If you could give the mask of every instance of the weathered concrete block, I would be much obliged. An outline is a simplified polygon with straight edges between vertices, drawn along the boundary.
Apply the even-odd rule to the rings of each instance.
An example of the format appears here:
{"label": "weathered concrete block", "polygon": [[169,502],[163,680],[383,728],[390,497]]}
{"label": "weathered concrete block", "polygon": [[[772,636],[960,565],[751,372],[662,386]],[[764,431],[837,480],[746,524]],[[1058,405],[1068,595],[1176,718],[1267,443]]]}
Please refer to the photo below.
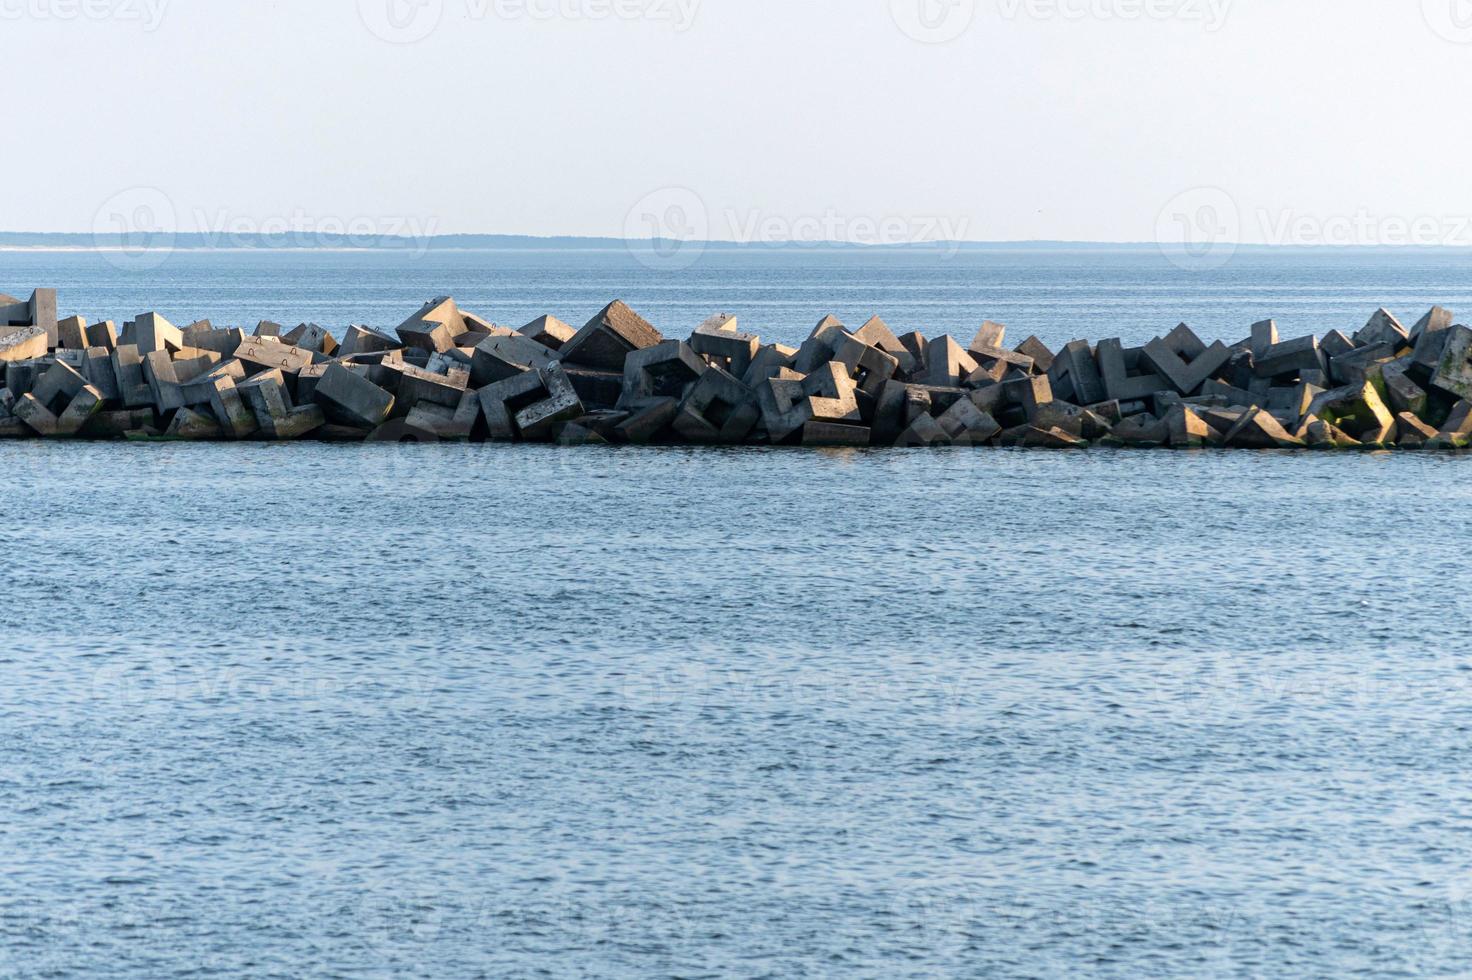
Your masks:
{"label": "weathered concrete block", "polygon": [[792,364],[793,369],[805,375],[833,359],[835,346],[840,337],[848,335],[842,323],[836,318],[830,315],[821,320],[801,346]]}
{"label": "weathered concrete block", "polygon": [[118,345],[116,326],[112,320],[106,320],[86,327],[87,345],[91,347],[102,347],[110,351]]}
{"label": "weathered concrete block", "polygon": [[184,343],[187,347],[215,353],[225,357],[233,357],[238,348],[248,340],[244,332],[241,328],[220,328],[198,329],[188,328],[183,333]]}
{"label": "weathered concrete block", "polygon": [[1398,436],[1396,444],[1400,449],[1421,449],[1438,436],[1438,431],[1423,422],[1413,414],[1409,412],[1402,412],[1397,415],[1397,430]]}
{"label": "weathered concrete block", "polygon": [[141,315],[133,321],[131,331],[125,331],[124,343],[135,345],[143,356],[156,351],[173,352],[185,347],[181,330],[159,314],[150,312]]}
{"label": "weathered concrete block", "polygon": [[760,338],[754,335],[743,334],[736,331],[737,318],[726,314],[719,314],[708,319],[697,327],[690,340],[691,349],[738,379],[744,376],[761,347]]}
{"label": "weathered concrete block", "polygon": [[39,375],[30,393],[54,414],[59,415],[87,383],[86,379],[76,370],[64,362],[55,362]]}
{"label": "weathered concrete block", "polygon": [[1316,337],[1309,336],[1286,341],[1268,348],[1262,356],[1255,359],[1255,373],[1257,377],[1266,379],[1291,375],[1304,370],[1328,370]]}
{"label": "weathered concrete block", "polygon": [[1396,421],[1372,385],[1365,383],[1325,391],[1314,399],[1308,413],[1343,430],[1351,436],[1364,443],[1381,444],[1392,440]]}
{"label": "weathered concrete block", "polygon": [[315,323],[303,323],[282,337],[286,344],[330,357],[337,352],[339,345],[328,330]]}
{"label": "weathered concrete block", "polygon": [[101,392],[105,401],[116,402],[121,400],[121,392],[113,369],[110,351],[103,346],[87,347],[84,352],[82,374],[86,381]]}
{"label": "weathered concrete block", "polygon": [[1366,325],[1354,337],[1355,343],[1360,346],[1367,346],[1381,344],[1388,344],[1394,349],[1404,346],[1410,335],[1393,314],[1381,307],[1370,319]]}
{"label": "weathered concrete block", "polygon": [[236,387],[236,379],[226,374],[217,374],[211,380],[208,404],[214,418],[220,423],[223,435],[233,439],[247,439],[259,431],[259,424],[254,413]]}
{"label": "weathered concrete block", "polygon": [[1443,331],[1450,328],[1454,322],[1454,316],[1451,310],[1435,305],[1428,313],[1419,320],[1411,330],[1410,339],[1414,342],[1419,342],[1420,338],[1426,334]]}
{"label": "weathered concrete block", "polygon": [[868,427],[828,422],[807,422],[803,427],[801,440],[803,445],[809,447],[854,448],[865,448],[870,445],[871,433]]}
{"label": "weathered concrete block", "polygon": [[520,329],[519,334],[553,351],[559,351],[576,336],[576,330],[555,316],[544,315],[535,319]]}
{"label": "weathered concrete block", "polygon": [[585,366],[569,366],[563,363],[563,369],[588,412],[599,409],[613,409],[620,402],[624,378],[621,372],[590,368]]}
{"label": "weathered concrete block", "polygon": [[1319,344],[1322,361],[1326,364],[1334,358],[1352,352],[1357,346],[1351,338],[1338,330],[1331,330]]}
{"label": "weathered concrete block", "polygon": [[247,338],[234,352],[233,356],[253,371],[278,369],[285,374],[295,374],[314,362],[312,352],[291,346],[269,337]]}
{"label": "weathered concrete block", "polygon": [[651,398],[660,399],[668,397],[683,399],[687,389],[699,379],[708,366],[688,343],[677,340],[666,340],[652,347],[642,349],[629,354],[625,362],[621,394],[618,403],[620,407],[634,407]]}
{"label": "weathered concrete block", "polygon": [[151,394],[154,405],[161,415],[185,407],[186,401],[172,358],[167,350],[154,350],[143,356],[143,373]]}
{"label": "weathered concrete block", "polygon": [[[1430,386],[1459,399],[1472,399],[1472,362],[1472,329],[1457,324],[1435,337],[1445,337],[1430,377]],[[1421,360],[1418,353],[1416,360]]]}
{"label": "weathered concrete block", "polygon": [[546,389],[541,374],[535,371],[529,371],[486,386],[479,391],[482,415],[486,419],[489,438],[502,441],[512,441],[519,435],[514,418],[522,409],[534,404],[546,396]]}
{"label": "weathered concrete block", "polygon": [[1111,441],[1126,446],[1141,448],[1162,447],[1170,442],[1171,434],[1168,424],[1163,420],[1145,413],[1125,417],[1113,426],[1111,432]]}
{"label": "weathered concrete block", "polygon": [[130,344],[120,344],[112,351],[112,360],[115,376],[118,382],[121,398],[125,407],[132,408],[153,407],[154,396],[144,374],[142,357],[137,347]]}
{"label": "weathered concrete block", "polygon": [[57,322],[57,346],[74,350],[85,350],[89,345],[87,341],[87,322],[85,318],[78,316],[73,316]]}
{"label": "weathered concrete block", "polygon": [[1223,440],[1223,445],[1244,448],[1266,449],[1283,448],[1304,448],[1304,442],[1286,431],[1276,418],[1260,407],[1251,407],[1245,412],[1234,427],[1228,432]]}
{"label": "weathered concrete block", "polygon": [[716,442],[733,443],[744,440],[762,416],[753,391],[727,372],[717,367],[707,367],[682,403],[674,423],[674,429],[691,442]]}
{"label": "weathered concrete block", "polygon": [[358,325],[352,325],[347,329],[342,344],[337,353],[338,357],[348,357],[364,354],[381,353],[398,349],[403,346],[401,342],[369,327]]}
{"label": "weathered concrete block", "polygon": [[1112,396],[1106,390],[1094,352],[1087,341],[1073,341],[1056,357],[1047,373],[1056,397],[1068,398],[1070,394],[1073,401],[1080,403],[1096,403]]}
{"label": "weathered concrete block", "polygon": [[463,392],[468,388],[468,376],[463,373],[459,375],[440,375],[409,364],[394,365],[394,373],[398,375],[394,387],[398,409],[406,413],[422,401],[454,409],[459,405]]}
{"label": "weathered concrete block", "polygon": [[954,445],[983,445],[997,436],[1003,429],[991,415],[979,409],[969,397],[957,401],[936,420]]}
{"label": "weathered concrete block", "polygon": [[1225,366],[1234,353],[1219,341],[1187,358],[1175,348],[1193,351],[1200,346],[1199,341],[1195,343],[1181,333],[1184,325],[1170,338],[1153,340],[1142,350],[1141,359],[1148,369],[1163,378],[1181,395],[1191,395],[1200,389],[1206,381]]}
{"label": "weathered concrete block", "polygon": [[1358,348],[1345,354],[1332,358],[1330,362],[1330,377],[1339,386],[1362,383],[1374,379],[1380,379],[1382,366],[1397,358],[1396,348],[1387,342]]}
{"label": "weathered concrete block", "polygon": [[1266,355],[1267,351],[1278,344],[1280,340],[1277,326],[1274,320],[1266,320],[1252,325],[1250,338],[1249,347],[1254,358],[1260,358]]}
{"label": "weathered concrete block", "polygon": [[934,417],[926,414],[917,417],[898,438],[896,445],[904,447],[939,447],[952,445],[950,438]]}
{"label": "weathered concrete block", "polygon": [[539,372],[546,397],[517,412],[514,419],[517,428],[524,439],[535,441],[549,437],[554,426],[562,422],[573,421],[585,414],[584,408],[570,379],[559,362],[554,362]]}
{"label": "weathered concrete block", "polygon": [[970,350],[985,349],[999,349],[1004,346],[1006,333],[1005,325],[991,321],[985,321],[982,325],[969,347]]}
{"label": "weathered concrete block", "polygon": [[1165,379],[1151,372],[1139,373],[1138,368],[1144,351],[1136,347],[1127,351],[1118,338],[1099,341],[1096,351],[1096,360],[1107,400],[1124,401],[1148,398],[1171,387]]}
{"label": "weathered concrete block", "polygon": [[480,342],[474,349],[469,385],[477,389],[528,370],[541,370],[560,359],[558,353],[527,337],[516,334],[508,336],[491,336]]}
{"label": "weathered concrete block", "polygon": [[909,377],[916,367],[915,355],[905,346],[883,319],[878,316],[874,316],[852,335],[859,342],[879,349],[896,358],[898,366],[897,372],[900,376]]}
{"label": "weathered concrete block", "polygon": [[455,339],[467,331],[465,322],[453,298],[441,297],[432,300],[397,328],[397,334],[406,346],[417,348],[433,353],[446,351],[455,346]]}
{"label": "weathered concrete block", "polygon": [[165,433],[166,437],[183,440],[216,440],[222,437],[222,426],[212,415],[186,407],[178,410]]}
{"label": "weathered concrete block", "polygon": [[82,437],[90,439],[120,439],[126,437],[128,433],[150,431],[157,435],[158,420],[152,408],[109,411],[103,410],[92,416],[84,425],[80,433]]}
{"label": "weathered concrete block", "polygon": [[1386,389],[1387,399],[1392,410],[1399,413],[1410,413],[1420,417],[1427,411],[1427,392],[1411,379],[1408,372],[1411,363],[1408,358],[1385,364],[1381,372]]}
{"label": "weathered concrete block", "polygon": [[1047,404],[1055,400],[1050,381],[1045,374],[1033,377],[1008,381],[1003,384],[1003,396],[1006,404],[1019,406],[1029,420],[1035,417],[1040,406]]}
{"label": "weathered concrete block", "polygon": [[395,399],[392,393],[376,385],[339,363],[328,365],[312,394],[313,401],[321,407],[329,420],[341,424],[373,428],[388,420],[394,409]]}
{"label": "weathered concrete block", "polygon": [[1168,444],[1174,449],[1200,448],[1215,440],[1215,431],[1194,411],[1182,404],[1177,404],[1166,416],[1164,420],[1168,428],[1169,434]]}
{"label": "weathered concrete block", "polygon": [[834,342],[832,360],[843,365],[855,382],[860,391],[877,398],[884,387],[899,371],[899,361],[897,357],[846,334],[840,334]]}
{"label": "weathered concrete block", "polygon": [[635,444],[647,444],[656,440],[670,429],[678,413],[680,401],[671,397],[655,399],[631,414],[628,419],[617,426],[619,437],[624,441]]}
{"label": "weathered concrete block", "polygon": [[1035,371],[1045,373],[1050,370],[1055,359],[1055,355],[1044,343],[1035,336],[1031,336],[1013,349],[1018,353],[1032,358],[1035,364]]}
{"label": "weathered concrete block", "polygon": [[46,437],[53,437],[59,434],[58,421],[57,416],[31,394],[27,393],[17,399],[12,410],[14,416],[39,435]]}
{"label": "weathered concrete block", "polygon": [[980,367],[976,361],[955,339],[948,335],[942,335],[929,341],[926,347],[926,382],[933,386],[958,387]]}
{"label": "weathered concrete block", "polygon": [[0,328],[0,362],[12,362],[29,360],[45,356],[48,350],[48,336],[44,327],[20,327]]}
{"label": "weathered concrete block", "polygon": [[760,348],[751,365],[741,379],[744,384],[754,389],[762,382],[776,376],[785,369],[793,369],[798,350],[779,344],[772,344]]}
{"label": "weathered concrete block", "polygon": [[634,351],[652,347],[665,340],[659,332],[622,301],[615,301],[593,318],[564,345],[559,353],[565,363],[622,372],[626,357]]}

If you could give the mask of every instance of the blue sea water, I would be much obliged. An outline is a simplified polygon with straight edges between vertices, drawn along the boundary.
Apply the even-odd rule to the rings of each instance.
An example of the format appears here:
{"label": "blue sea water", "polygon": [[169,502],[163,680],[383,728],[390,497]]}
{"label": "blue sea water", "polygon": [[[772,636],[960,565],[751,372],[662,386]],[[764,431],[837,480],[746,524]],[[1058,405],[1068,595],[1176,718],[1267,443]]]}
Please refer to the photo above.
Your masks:
{"label": "blue sea water", "polygon": [[[1472,606],[1456,585],[1468,563],[1469,458],[1432,454],[718,450],[477,446],[57,445],[1,444],[0,544],[8,557],[0,650],[0,975],[29,977],[380,976],[490,977],[1449,976],[1472,971]],[[1383,302],[1405,318],[1472,300],[1472,260],[1446,254],[1246,254],[1217,272],[1185,272],[1151,252],[918,255],[717,252],[672,278],[617,253],[177,254],[157,270],[122,270],[94,253],[0,253],[0,291],[57,284],[63,310],[120,318],[155,307],[173,319],[394,324],[430,295],[452,291],[468,308],[513,325],[545,311],[576,322],[620,294],[672,334],[723,308],[772,337],[798,339],[823,312],[966,336],[987,316],[1055,343],[1077,336],[1143,338],[1186,318],[1205,335],[1236,339],[1253,320],[1276,315],[1285,332],[1357,327]]]}

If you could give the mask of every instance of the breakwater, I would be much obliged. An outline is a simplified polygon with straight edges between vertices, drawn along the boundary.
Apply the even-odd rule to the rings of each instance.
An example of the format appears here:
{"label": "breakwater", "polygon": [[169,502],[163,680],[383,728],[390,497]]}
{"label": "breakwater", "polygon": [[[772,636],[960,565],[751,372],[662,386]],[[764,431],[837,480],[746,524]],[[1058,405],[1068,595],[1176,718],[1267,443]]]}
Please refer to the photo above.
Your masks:
{"label": "breakwater", "polygon": [[1138,348],[1116,340],[1076,341],[1054,352],[1034,336],[1009,347],[1005,326],[987,321],[967,344],[951,336],[897,335],[877,316],[856,329],[825,317],[798,348],[768,343],[740,330],[736,317],[720,313],[702,323],[685,339],[669,339],[623,302],[611,303],[579,329],[548,315],[513,331],[460,308],[451,297],[432,300],[390,333],[354,324],[337,337],[320,325],[261,323],[249,331],[200,321],[180,328],[154,312],[123,323],[58,317],[55,291],[38,289],[27,302],[0,295],[0,359],[6,372],[0,396],[0,437],[166,440],[499,441],[847,446],[1015,446],[1065,449],[1101,445],[1158,447],[1461,449],[1472,441],[1472,332],[1438,306],[1409,329],[1382,308],[1358,331],[1282,339],[1273,320],[1258,323],[1236,344],[1206,343],[1184,324]]}

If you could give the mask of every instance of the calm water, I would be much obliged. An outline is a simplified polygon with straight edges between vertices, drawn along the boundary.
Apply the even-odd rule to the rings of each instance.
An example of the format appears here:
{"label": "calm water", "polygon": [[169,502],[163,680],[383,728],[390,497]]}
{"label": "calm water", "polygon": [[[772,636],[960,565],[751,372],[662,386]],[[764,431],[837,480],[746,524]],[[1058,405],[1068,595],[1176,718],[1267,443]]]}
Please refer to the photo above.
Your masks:
{"label": "calm water", "polygon": [[[1407,455],[589,450],[483,446],[133,446],[1,444],[0,543],[8,560],[0,721],[0,976],[819,976],[1466,975],[1472,959],[1472,606],[1456,585],[1468,563],[1469,458]],[[1439,258],[1249,258],[1203,280],[1146,256],[996,256],[945,261],[721,256],[670,283],[621,257],[463,254],[404,265],[371,255],[191,256],[133,275],[86,255],[0,255],[0,291],[54,282],[66,310],[123,317],[157,305],[171,317],[391,322],[442,289],[505,323],[549,309],[573,320],[620,293],[673,332],[722,307],[790,339],[825,311],[959,333],[986,315],[1057,341],[1074,334],[1141,336],[1185,318],[1222,337],[1272,314],[1289,330],[1359,325],[1381,301],[1411,318],[1435,300],[1472,309],[1472,262]]]}

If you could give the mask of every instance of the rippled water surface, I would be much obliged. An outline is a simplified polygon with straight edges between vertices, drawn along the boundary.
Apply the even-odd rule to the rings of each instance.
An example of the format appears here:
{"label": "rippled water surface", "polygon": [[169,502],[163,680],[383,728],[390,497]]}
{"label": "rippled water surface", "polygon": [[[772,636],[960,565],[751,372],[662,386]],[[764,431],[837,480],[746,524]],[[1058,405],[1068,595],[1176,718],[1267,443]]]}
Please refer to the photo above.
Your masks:
{"label": "rippled water surface", "polygon": [[[1464,975],[1472,958],[1472,606],[1463,591],[1472,458],[1439,455],[1137,452],[659,450],[473,446],[254,446],[1,443],[0,543],[7,560],[0,729],[0,976],[821,976]],[[176,265],[177,317],[242,310],[384,323],[431,286],[433,267],[381,294],[378,256],[322,274],[273,257],[212,256]],[[4,291],[56,281],[67,311],[138,313],[145,288],[90,256],[3,256]],[[787,292],[776,272],[709,268],[710,307],[736,308],[762,288],[785,310],[861,309],[907,273],[834,271],[831,293]],[[519,270],[476,273],[487,313],[577,309],[616,289]],[[1401,289],[1403,311],[1472,291],[1465,272],[1414,265],[1339,276]],[[1332,325],[1376,299],[1349,289],[1303,316]],[[1239,273],[1222,318],[1242,325],[1259,305]],[[1072,290],[1086,271],[1050,270],[1018,260],[1021,275]],[[922,273],[958,291],[993,274],[945,266]],[[1316,267],[1274,273],[1289,291],[1332,275]],[[1184,284],[1181,304],[1215,308]]]}

